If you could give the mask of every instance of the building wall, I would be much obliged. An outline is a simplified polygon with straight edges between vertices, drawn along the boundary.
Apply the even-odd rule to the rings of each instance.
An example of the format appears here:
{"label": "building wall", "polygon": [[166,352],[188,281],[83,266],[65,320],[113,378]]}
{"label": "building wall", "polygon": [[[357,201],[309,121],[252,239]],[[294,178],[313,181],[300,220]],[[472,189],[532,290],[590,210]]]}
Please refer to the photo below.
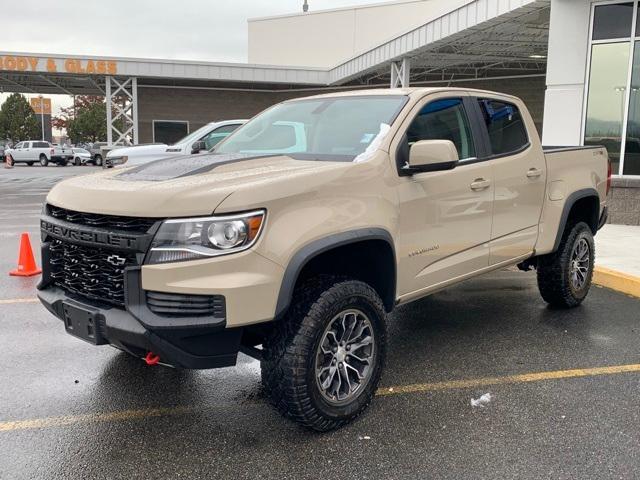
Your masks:
{"label": "building wall", "polygon": [[226,90],[214,90],[175,88],[138,88],[139,143],[152,143],[152,120],[180,120],[189,122],[189,132],[193,131],[213,121],[250,118],[266,108],[285,99],[310,95],[314,95],[314,91],[276,93],[272,92]]}
{"label": "building wall", "polygon": [[393,2],[349,8],[304,13],[274,17],[250,19],[248,23],[248,63],[297,66],[331,67],[357,54],[418,26],[428,22],[467,3],[472,0],[407,0],[398,2]]}
{"label": "building wall", "polygon": [[608,223],[630,225],[640,225],[640,178],[624,177],[620,177],[612,179],[612,187],[608,198],[609,214]]}
{"label": "building wall", "polygon": [[[139,143],[152,143],[152,120],[180,120],[189,122],[189,131],[193,131],[212,121],[234,119],[249,118],[270,106],[286,99],[327,92],[322,90],[310,91],[271,92],[172,88],[148,88],[140,87],[138,91]],[[525,101],[539,129],[542,124],[544,89],[544,77],[527,77],[523,78],[499,79],[450,83],[451,86],[494,90],[516,95]],[[444,86],[444,84],[431,84],[428,86]]]}

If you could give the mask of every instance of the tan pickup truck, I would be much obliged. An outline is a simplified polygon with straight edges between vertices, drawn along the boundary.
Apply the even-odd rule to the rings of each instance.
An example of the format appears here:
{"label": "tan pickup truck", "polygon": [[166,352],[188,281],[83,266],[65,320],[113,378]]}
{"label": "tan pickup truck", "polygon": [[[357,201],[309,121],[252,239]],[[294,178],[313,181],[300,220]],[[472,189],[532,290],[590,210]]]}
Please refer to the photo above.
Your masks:
{"label": "tan pickup truck", "polygon": [[576,307],[589,292],[594,262],[594,235],[606,220],[605,202],[610,179],[606,149],[597,147],[543,148],[528,110],[518,98],[493,92],[448,88],[418,88],[334,93],[284,102],[261,113],[217,146],[216,151],[69,179],[56,185],[49,194],[41,222],[44,271],[38,294],[43,304],[63,321],[67,332],[96,345],[109,344],[148,361],[184,368],[214,368],[234,365],[239,350],[260,360],[265,390],[280,412],[310,428],[327,431],[353,419],[367,407],[377,387],[385,357],[387,316],[395,307],[475,276],[517,263],[524,270],[535,268],[543,300],[559,307]]}

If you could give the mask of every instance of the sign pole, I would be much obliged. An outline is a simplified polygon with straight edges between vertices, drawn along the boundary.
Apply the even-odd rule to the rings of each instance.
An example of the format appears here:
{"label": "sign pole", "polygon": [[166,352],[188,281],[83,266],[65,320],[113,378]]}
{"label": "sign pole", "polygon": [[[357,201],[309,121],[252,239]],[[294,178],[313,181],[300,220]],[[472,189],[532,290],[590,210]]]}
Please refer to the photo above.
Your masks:
{"label": "sign pole", "polygon": [[40,102],[41,118],[41,125],[42,139],[44,142],[45,138],[44,119],[44,117],[43,96],[39,95]]}

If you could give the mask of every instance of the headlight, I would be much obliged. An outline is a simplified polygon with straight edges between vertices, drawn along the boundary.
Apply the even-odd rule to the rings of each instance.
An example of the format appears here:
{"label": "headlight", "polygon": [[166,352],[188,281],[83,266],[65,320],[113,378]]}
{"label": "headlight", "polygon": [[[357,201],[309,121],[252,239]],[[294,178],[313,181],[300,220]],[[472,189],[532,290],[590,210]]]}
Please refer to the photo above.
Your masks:
{"label": "headlight", "polygon": [[153,264],[198,259],[239,252],[250,248],[256,241],[262,229],[265,215],[265,211],[261,210],[238,215],[220,216],[180,219],[172,219],[164,221],[155,235],[147,261],[148,264]]}

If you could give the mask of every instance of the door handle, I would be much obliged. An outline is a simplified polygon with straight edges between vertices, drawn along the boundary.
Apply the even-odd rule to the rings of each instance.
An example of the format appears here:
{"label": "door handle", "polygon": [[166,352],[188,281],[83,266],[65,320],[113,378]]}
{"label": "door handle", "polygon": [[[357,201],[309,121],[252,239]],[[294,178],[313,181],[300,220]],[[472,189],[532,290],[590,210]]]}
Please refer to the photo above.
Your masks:
{"label": "door handle", "polygon": [[540,177],[542,174],[542,170],[541,170],[537,168],[530,168],[527,172],[527,177],[532,179]]}
{"label": "door handle", "polygon": [[489,188],[491,182],[490,181],[483,178],[479,178],[475,180],[470,184],[470,188],[474,191],[481,191],[486,189]]}

